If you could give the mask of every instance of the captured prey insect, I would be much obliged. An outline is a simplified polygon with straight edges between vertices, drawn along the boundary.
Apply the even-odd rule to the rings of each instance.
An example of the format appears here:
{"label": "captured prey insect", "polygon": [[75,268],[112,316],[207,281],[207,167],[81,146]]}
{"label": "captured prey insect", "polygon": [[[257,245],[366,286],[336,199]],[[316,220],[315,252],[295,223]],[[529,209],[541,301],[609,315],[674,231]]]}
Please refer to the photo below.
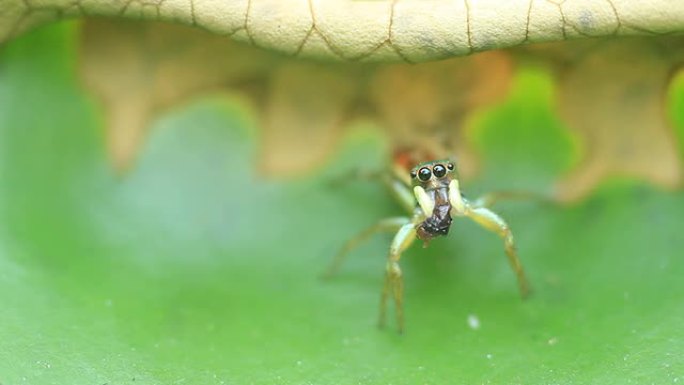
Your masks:
{"label": "captured prey insect", "polygon": [[452,217],[468,217],[486,229],[494,232],[502,238],[506,255],[517,277],[520,293],[523,298],[529,294],[529,285],[516,251],[512,232],[504,220],[488,208],[496,198],[492,195],[471,202],[462,195],[454,164],[451,160],[439,160],[418,164],[408,174],[395,167],[396,178],[388,182],[392,190],[411,216],[384,219],[347,242],[333,260],[325,276],[330,276],[336,273],[348,253],[360,243],[378,232],[391,231],[396,233],[390,245],[380,305],[379,326],[384,327],[388,297],[393,296],[399,333],[404,331],[403,296],[404,283],[399,262],[402,254],[417,238],[424,242],[425,247],[434,238],[448,234],[452,221]]}

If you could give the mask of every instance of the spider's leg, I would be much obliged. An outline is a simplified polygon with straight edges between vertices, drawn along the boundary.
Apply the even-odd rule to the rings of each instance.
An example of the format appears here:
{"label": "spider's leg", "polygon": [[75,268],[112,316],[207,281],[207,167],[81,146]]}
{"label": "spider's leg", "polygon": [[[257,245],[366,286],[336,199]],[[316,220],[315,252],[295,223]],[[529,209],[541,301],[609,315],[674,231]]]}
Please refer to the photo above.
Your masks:
{"label": "spider's leg", "polygon": [[[325,278],[335,275],[344,261],[348,253],[373,235],[380,232],[393,232],[397,231],[404,225],[410,222],[410,219],[403,217],[395,217],[385,219],[366,229],[348,241],[337,254],[328,268],[322,275]],[[413,214],[416,206],[416,202],[413,194],[409,187],[401,179],[390,176],[381,178],[383,182],[388,187],[399,204],[405,209],[408,214]]]}
{"label": "spider's leg", "polygon": [[465,215],[469,217],[486,229],[495,232],[503,239],[505,251],[508,258],[509,262],[517,277],[520,294],[524,299],[529,293],[530,289],[526,276],[519,258],[516,251],[513,235],[509,227],[505,221],[495,213],[487,208],[483,207],[477,207],[465,210]]}
{"label": "spider's leg", "polygon": [[407,214],[413,214],[416,204],[413,192],[409,185],[406,185],[402,180],[395,178],[385,178],[383,181],[390,191],[395,200],[400,204]]}
{"label": "spider's leg", "polygon": [[398,331],[402,333],[404,329],[403,302],[403,278],[399,262],[402,252],[408,248],[416,238],[415,224],[411,223],[407,223],[401,227],[395,236],[391,244],[388,257],[384,285],[381,296],[379,320],[379,326],[383,327],[385,323],[387,302],[387,299],[391,292],[395,305],[395,310],[398,327]]}
{"label": "spider's leg", "polygon": [[460,216],[467,216],[486,229],[496,233],[503,239],[505,251],[511,266],[516,274],[521,295],[524,299],[529,293],[529,284],[519,258],[516,251],[513,235],[507,223],[499,216],[488,208],[474,205],[464,198],[461,193],[458,180],[455,179],[450,182],[449,189],[449,198],[454,214]]}
{"label": "spider's leg", "polygon": [[348,253],[368,239],[374,234],[382,232],[393,232],[399,230],[401,227],[410,222],[409,218],[403,217],[394,217],[382,220],[374,225],[369,227],[346,242],[345,244],[335,256],[330,265],[322,275],[323,278],[327,278],[331,277],[337,273],[345,260]]}
{"label": "spider's leg", "polygon": [[411,188],[411,180],[407,172],[397,167],[393,167],[389,172],[386,171],[354,170],[349,173],[336,178],[329,182],[331,187],[337,187],[354,180],[379,181],[387,188],[392,196],[404,209],[407,214],[412,214],[416,204],[413,198],[413,194]]}

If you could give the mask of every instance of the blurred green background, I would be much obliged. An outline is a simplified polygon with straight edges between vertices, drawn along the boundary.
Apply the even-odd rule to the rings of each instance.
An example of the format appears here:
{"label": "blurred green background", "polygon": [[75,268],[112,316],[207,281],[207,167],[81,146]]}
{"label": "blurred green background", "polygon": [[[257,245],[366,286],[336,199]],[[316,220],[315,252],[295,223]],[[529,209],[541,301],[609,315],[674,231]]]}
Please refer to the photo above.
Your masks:
{"label": "blurred green background", "polygon": [[[380,218],[397,214],[400,210],[379,184],[357,181],[332,189],[328,181],[359,166],[382,168],[387,149],[379,134],[360,123],[345,139],[343,149],[315,176],[284,181],[263,180],[255,171],[255,139],[260,135],[253,119],[235,98],[220,96],[202,98],[156,121],[137,165],[125,178],[117,178],[106,160],[101,109],[82,89],[76,75],[77,23],[44,27],[0,48],[0,384],[17,384],[666,384],[684,382],[684,234],[684,196],[629,180],[611,180],[587,200],[565,207],[522,202],[501,204],[497,209],[511,224],[534,289],[533,297],[522,302],[498,238],[467,221],[455,221],[450,237],[408,250],[402,261],[405,274],[407,333],[399,337],[394,326],[381,331],[375,327],[388,236],[380,236],[354,252],[338,278],[325,283],[316,278],[346,239]],[[478,117],[473,139],[485,161],[479,178],[464,187],[471,196],[499,187],[546,192],[557,178],[578,162],[581,150],[553,112],[551,76],[538,68],[520,68],[508,101]],[[681,140],[684,127],[684,81],[678,79],[667,102]],[[479,329],[469,327],[468,317],[479,319]]]}

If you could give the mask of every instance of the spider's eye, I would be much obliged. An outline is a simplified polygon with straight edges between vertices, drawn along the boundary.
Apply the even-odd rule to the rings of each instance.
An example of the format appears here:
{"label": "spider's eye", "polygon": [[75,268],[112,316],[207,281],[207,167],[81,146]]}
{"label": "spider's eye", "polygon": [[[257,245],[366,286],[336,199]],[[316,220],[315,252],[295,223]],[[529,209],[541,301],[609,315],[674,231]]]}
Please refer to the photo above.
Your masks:
{"label": "spider's eye", "polygon": [[448,163],[450,164],[447,164],[447,168],[451,171],[455,170],[454,169],[454,165],[452,163]]}
{"label": "spider's eye", "polygon": [[438,164],[433,167],[433,172],[436,177],[441,178],[445,176],[447,172],[446,168],[443,165],[439,164]]}
{"label": "spider's eye", "polygon": [[411,171],[410,174],[411,178],[414,179],[415,179],[417,175],[415,171]]}
{"label": "spider's eye", "polygon": [[429,180],[431,177],[431,172],[428,168],[424,167],[418,171],[418,178],[422,181],[424,182]]}

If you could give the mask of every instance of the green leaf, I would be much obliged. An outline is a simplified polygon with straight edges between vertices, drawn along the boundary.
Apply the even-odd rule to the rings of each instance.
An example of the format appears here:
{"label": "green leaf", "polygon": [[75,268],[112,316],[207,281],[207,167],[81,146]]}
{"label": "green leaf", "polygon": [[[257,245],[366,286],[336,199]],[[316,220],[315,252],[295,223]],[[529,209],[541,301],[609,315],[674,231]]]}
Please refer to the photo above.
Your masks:
{"label": "green leaf", "polygon": [[[405,272],[407,333],[399,337],[392,328],[377,330],[375,323],[388,237],[379,237],[354,252],[338,279],[322,283],[317,277],[339,246],[354,233],[378,219],[398,213],[398,208],[380,187],[362,182],[331,189],[328,180],[356,166],[380,166],[381,139],[360,128],[347,137],[344,149],[323,175],[283,182],[266,181],[254,172],[254,122],[234,101],[221,97],[203,99],[157,120],[137,166],[122,179],[107,165],[100,109],[84,94],[75,78],[76,30],[72,24],[41,29],[4,47],[0,60],[0,382],[4,384],[448,384],[576,384],[673,383],[684,381],[684,279],[683,237],[684,197],[626,180],[608,183],[588,200],[566,207],[526,203],[505,203],[497,210],[510,222],[535,291],[530,300],[521,301],[498,239],[466,221],[455,221],[450,237],[434,241],[428,249],[412,248],[401,261]],[[514,99],[479,122],[477,142],[486,156],[482,179],[465,191],[483,191],[484,187],[505,187],[517,180],[528,180],[533,189],[543,189],[550,173],[561,173],[574,159],[571,143],[555,126],[543,75],[527,68],[515,81]],[[683,97],[674,97],[673,109],[681,111]],[[476,317],[480,328],[468,325]]]}

